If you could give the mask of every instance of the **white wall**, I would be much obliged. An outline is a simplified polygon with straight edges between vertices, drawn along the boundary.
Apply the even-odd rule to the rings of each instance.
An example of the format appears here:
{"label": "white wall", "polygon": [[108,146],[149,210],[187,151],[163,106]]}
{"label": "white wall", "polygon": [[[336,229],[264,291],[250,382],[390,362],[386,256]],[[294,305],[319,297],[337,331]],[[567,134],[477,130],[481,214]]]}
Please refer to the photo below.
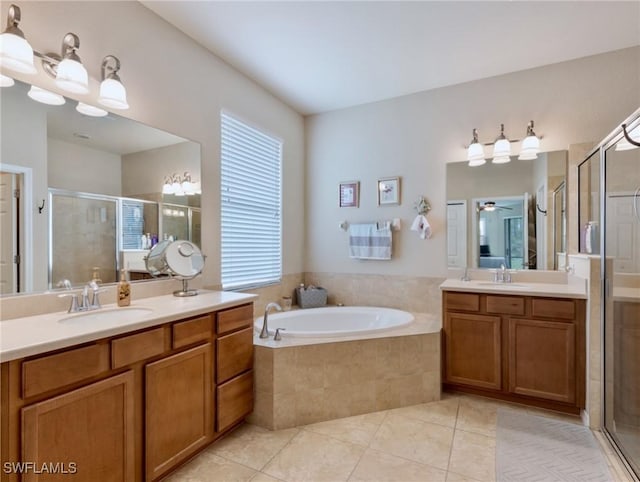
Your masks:
{"label": "white wall", "polygon": [[[389,100],[307,117],[307,207],[306,271],[349,273],[378,273],[419,276],[447,276],[445,167],[448,162],[464,161],[472,129],[478,127],[481,143],[490,141],[498,134],[500,123],[505,123],[505,133],[512,138],[522,138],[529,120],[535,120],[537,133],[544,136],[540,144],[544,151],[565,150],[570,144],[601,139],[640,105],[640,48],[633,48],[420,93]],[[368,221],[398,216],[405,221],[405,229],[394,237],[394,259],[386,262],[363,262],[348,259],[347,234],[337,229],[340,221]],[[431,201],[433,209],[429,216],[435,236],[429,240],[420,240],[407,226],[415,214],[411,205],[422,194]],[[402,205],[397,207],[376,207],[376,179],[386,176],[402,176]],[[338,207],[338,182],[346,180],[361,180],[360,209]]]}
{"label": "white wall", "polygon": [[121,196],[121,159],[119,155],[51,138],[47,138],[47,145],[48,183],[49,187],[74,191]]}
{"label": "white wall", "polygon": [[183,142],[169,146],[128,154],[122,156],[122,196],[130,196],[160,193],[166,177],[176,174],[182,177],[185,172],[189,172],[193,182],[201,181],[200,145],[193,142]]}
{"label": "white wall", "polygon": [[[202,148],[203,216],[203,249],[208,255],[204,276],[204,285],[218,285],[220,280],[219,243],[219,196],[220,110],[224,108],[283,139],[284,204],[283,209],[283,268],[285,273],[301,272],[303,268],[304,184],[304,123],[300,115],[254,82],[241,74],[137,2],[132,1],[112,2],[93,1],[89,2],[22,2],[22,29],[34,48],[40,52],[59,51],[62,36],[69,31],[76,33],[81,41],[80,56],[89,72],[92,95],[75,97],[95,105],[102,58],[108,54],[117,55],[122,65],[120,76],[127,89],[130,110],[122,112],[125,116],[200,143]],[[33,77],[16,74],[16,78],[59,92],[52,79],[42,73],[38,62],[39,75]],[[1,18],[5,18],[10,3],[3,2],[0,9]]]}

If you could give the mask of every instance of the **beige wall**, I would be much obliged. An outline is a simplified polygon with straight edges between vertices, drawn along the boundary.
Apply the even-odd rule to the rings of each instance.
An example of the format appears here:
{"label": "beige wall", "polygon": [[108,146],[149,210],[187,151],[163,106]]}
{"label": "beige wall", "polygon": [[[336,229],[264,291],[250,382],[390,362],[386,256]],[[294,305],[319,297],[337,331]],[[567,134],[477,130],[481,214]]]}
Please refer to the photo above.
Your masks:
{"label": "beige wall", "polygon": [[[63,33],[68,31],[75,32],[81,40],[80,56],[90,75],[91,95],[75,97],[95,105],[101,61],[106,54],[117,55],[122,65],[120,76],[127,89],[130,110],[122,112],[125,116],[200,143],[202,147],[203,217],[203,249],[208,255],[204,276],[205,285],[219,285],[220,273],[219,248],[219,197],[220,109],[225,109],[283,139],[284,196],[283,201],[283,268],[285,273],[300,273],[303,265],[304,185],[304,123],[300,115],[253,81],[238,72],[137,2],[132,1],[112,2],[91,1],[87,2],[23,2],[21,27],[34,49],[43,52],[58,51]],[[39,74],[34,77],[16,73],[15,78],[58,92],[52,79],[42,72],[38,61]],[[3,2],[0,10],[1,18],[5,18],[10,4]]]}
{"label": "beige wall", "polygon": [[193,182],[201,181],[200,145],[193,142],[184,142],[170,146],[128,154],[122,156],[122,196],[131,196],[160,193],[166,177],[176,174],[182,177],[186,171],[191,174]]}
{"label": "beige wall", "polygon": [[[570,144],[602,138],[640,105],[640,47],[605,54],[439,89],[309,117],[307,121],[306,272],[381,273],[391,275],[446,276],[446,209],[445,174],[447,162],[464,161],[472,129],[478,127],[481,142],[488,142],[497,135],[500,123],[504,123],[506,134],[512,138],[522,138],[529,120],[535,119],[537,134],[544,136],[540,144],[544,151],[565,150]],[[394,236],[394,260],[374,262],[348,259],[348,235],[337,228],[340,221],[358,222],[392,218],[401,217],[406,227]],[[429,216],[434,234],[430,240],[422,240],[407,229],[415,214],[411,204],[422,194],[431,201],[433,209]],[[402,205],[397,207],[376,207],[376,179],[386,176],[402,176]],[[338,208],[338,182],[347,180],[361,180],[360,208]]]}
{"label": "beige wall", "polygon": [[117,196],[121,196],[121,159],[119,155],[70,143],[56,139],[48,138],[47,143],[48,187],[76,191]]}

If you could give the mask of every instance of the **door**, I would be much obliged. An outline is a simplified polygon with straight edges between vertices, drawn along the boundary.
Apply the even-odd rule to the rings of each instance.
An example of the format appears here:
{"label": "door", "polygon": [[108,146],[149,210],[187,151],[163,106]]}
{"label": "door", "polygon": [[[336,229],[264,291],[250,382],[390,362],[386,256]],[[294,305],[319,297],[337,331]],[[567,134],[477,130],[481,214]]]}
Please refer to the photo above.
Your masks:
{"label": "door", "polygon": [[510,217],[504,219],[504,224],[505,242],[504,240],[505,251],[506,267],[513,269],[523,269],[524,263],[524,240],[523,217]]}
{"label": "door", "polygon": [[19,182],[17,174],[6,172],[0,172],[0,294],[16,293],[20,291],[19,280],[19,235],[18,188]]}
{"label": "door", "polygon": [[134,378],[132,370],[59,396],[22,408],[23,460],[35,463],[40,468],[44,463],[58,469],[58,473],[43,473],[41,477],[32,471],[22,476],[25,482],[41,480],[54,481],[63,481],[75,478],[70,474],[76,469],[80,480],[108,482],[134,481]]}
{"label": "door", "polygon": [[187,458],[209,442],[213,436],[213,369],[212,344],[208,343],[149,364],[145,367],[146,379],[146,428],[146,481],[154,480],[181,461]]}
{"label": "door", "polygon": [[508,330],[509,376],[509,391],[517,394],[570,403],[574,403],[576,399],[575,370],[575,325],[570,322],[543,321],[528,319],[510,319]]}
{"label": "door", "polygon": [[467,267],[467,215],[466,200],[459,201],[448,201],[447,208],[447,235],[448,257],[448,267]]}
{"label": "door", "polygon": [[447,313],[445,319],[445,382],[501,390],[502,386],[501,373],[501,318],[497,316],[470,314]]}
{"label": "door", "polygon": [[535,216],[536,235],[535,242],[535,247],[537,255],[535,269],[551,269],[552,264],[547,264],[547,234],[546,217],[550,211],[547,206],[547,189],[546,184],[541,184],[537,190],[535,200],[536,207]]}

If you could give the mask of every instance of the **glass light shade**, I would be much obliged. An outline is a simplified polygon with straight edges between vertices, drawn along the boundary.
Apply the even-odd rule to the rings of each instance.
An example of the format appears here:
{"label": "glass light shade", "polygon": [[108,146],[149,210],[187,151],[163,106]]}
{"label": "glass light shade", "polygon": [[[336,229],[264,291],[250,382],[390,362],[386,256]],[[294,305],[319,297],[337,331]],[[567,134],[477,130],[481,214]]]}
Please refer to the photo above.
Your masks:
{"label": "glass light shade", "polygon": [[495,142],[494,146],[493,155],[494,159],[496,158],[507,157],[511,155],[511,143],[506,139],[500,139]]}
{"label": "glass light shade", "polygon": [[194,183],[194,194],[201,194],[201,183],[202,182],[198,181]]}
{"label": "glass light shade", "polygon": [[173,189],[172,184],[166,183],[164,183],[163,186],[162,190],[162,194],[173,194]]}
{"label": "glass light shade", "polygon": [[100,86],[100,91],[98,101],[101,104],[111,108],[124,110],[129,108],[126,97],[126,90],[122,84],[122,83],[114,79],[108,78],[103,80]]}
{"label": "glass light shade", "polygon": [[498,156],[493,158],[492,161],[493,164],[504,164],[510,162],[510,160],[511,160],[509,155],[506,155],[502,156]]}
{"label": "glass light shade", "polygon": [[483,147],[480,143],[476,142],[477,143],[472,143],[468,148],[468,153],[467,160],[469,161],[481,159],[484,159],[484,151]]}
{"label": "glass light shade", "polygon": [[88,74],[85,68],[80,62],[70,59],[64,59],[57,65],[56,85],[66,91],[78,94],[85,94],[89,92],[88,83]]}
{"label": "glass light shade", "polygon": [[19,72],[27,74],[35,74],[37,71],[34,65],[34,57],[33,50],[27,40],[15,34],[5,32],[0,35],[0,66],[6,68]]}
{"label": "glass light shade", "polygon": [[181,187],[182,187],[182,191],[187,195],[193,195],[195,194],[192,182],[185,180],[184,182],[183,180]]}
{"label": "glass light shade", "polygon": [[521,150],[524,151],[536,150],[534,151],[539,152],[539,147],[540,143],[539,139],[535,136],[527,136],[522,142]]}
{"label": "glass light shade", "polygon": [[77,111],[85,115],[93,117],[103,117],[108,115],[108,112],[104,110],[91,105],[79,102],[76,107]]}
{"label": "glass light shade", "polygon": [[[619,141],[617,142],[615,150],[618,151],[624,151],[633,149],[637,149],[639,147],[632,144],[624,137]],[[629,132],[628,133],[632,140],[640,143],[640,125]]]}
{"label": "glass light shade", "polygon": [[64,97],[60,95],[32,85],[27,95],[32,99],[38,102],[50,105],[62,105],[66,103]]}
{"label": "glass light shade", "polygon": [[537,150],[533,150],[525,151],[523,150],[518,157],[519,160],[532,160],[537,159],[537,155],[538,151]]}
{"label": "glass light shade", "polygon": [[494,205],[485,205],[484,210],[488,212],[492,212],[496,209]]}
{"label": "glass light shade", "polygon": [[184,196],[184,192],[183,192],[181,184],[176,181],[174,181],[172,185],[172,194],[176,196]]}
{"label": "glass light shade", "polygon": [[481,159],[479,159],[469,160],[469,164],[468,162],[469,167],[477,167],[485,164],[486,162],[487,161],[483,158]]}
{"label": "glass light shade", "polygon": [[10,77],[0,74],[0,87],[10,87],[14,85],[14,81],[15,80]]}

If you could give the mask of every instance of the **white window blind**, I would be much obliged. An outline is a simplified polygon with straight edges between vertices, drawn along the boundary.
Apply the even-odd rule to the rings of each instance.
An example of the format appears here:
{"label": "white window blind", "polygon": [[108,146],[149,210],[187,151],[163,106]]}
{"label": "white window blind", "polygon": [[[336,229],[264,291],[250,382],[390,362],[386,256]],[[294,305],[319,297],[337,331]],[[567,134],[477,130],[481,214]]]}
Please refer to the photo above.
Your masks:
{"label": "white window blind", "polygon": [[282,142],[222,112],[221,117],[221,273],[223,289],[236,289],[279,282],[282,274],[281,211],[281,172]]}

